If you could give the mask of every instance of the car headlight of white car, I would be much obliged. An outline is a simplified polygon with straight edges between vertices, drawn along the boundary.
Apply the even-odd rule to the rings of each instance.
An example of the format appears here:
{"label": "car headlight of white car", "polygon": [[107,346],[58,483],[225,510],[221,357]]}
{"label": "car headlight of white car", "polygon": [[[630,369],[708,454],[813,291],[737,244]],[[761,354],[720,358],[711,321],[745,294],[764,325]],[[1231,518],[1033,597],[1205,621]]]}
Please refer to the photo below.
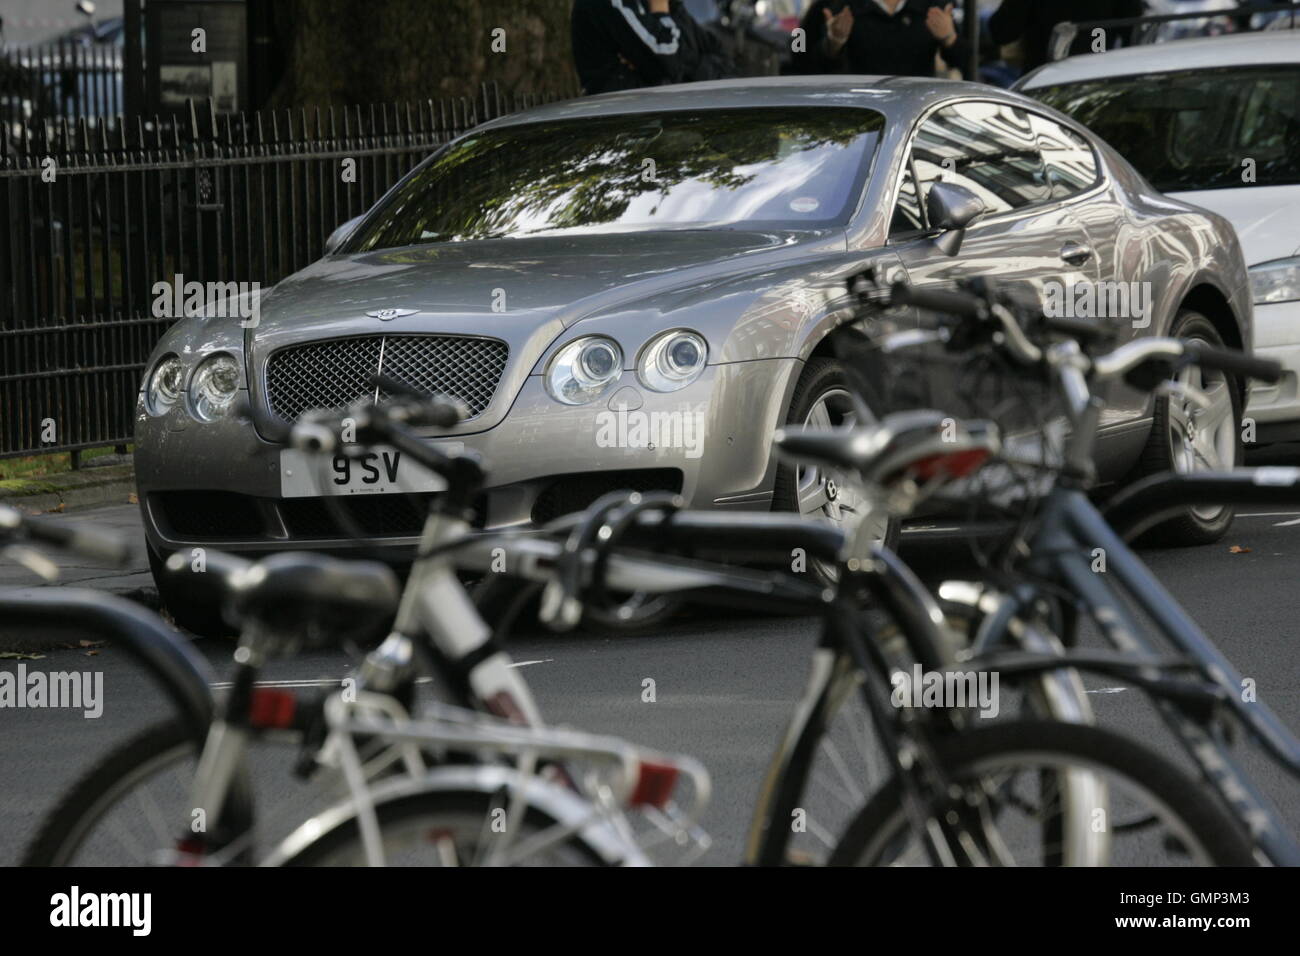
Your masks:
{"label": "car headlight of white car", "polygon": [[643,385],[657,392],[670,392],[686,387],[696,380],[704,370],[707,359],[707,343],[700,335],[692,331],[679,329],[667,332],[653,339],[642,352],[638,368],[638,375]]}
{"label": "car headlight of white car", "polygon": [[170,354],[163,357],[155,366],[147,381],[146,392],[146,403],[149,411],[155,415],[162,415],[171,409],[182,395],[185,371],[184,365],[177,355]]}
{"label": "car headlight of white car", "polygon": [[601,396],[621,375],[623,368],[623,356],[620,346],[611,339],[599,336],[588,336],[576,340],[561,348],[552,359],[545,377],[546,386],[552,397],[565,404],[578,405],[593,401]]}
{"label": "car headlight of white car", "polygon": [[239,364],[233,356],[223,353],[218,353],[207,358],[200,364],[193,377],[189,391],[192,410],[197,418],[204,421],[213,421],[225,416],[229,411],[238,392],[239,380]]}
{"label": "car headlight of white car", "polygon": [[1254,304],[1259,305],[1280,303],[1300,300],[1300,257],[1295,257],[1262,263],[1249,268]]}

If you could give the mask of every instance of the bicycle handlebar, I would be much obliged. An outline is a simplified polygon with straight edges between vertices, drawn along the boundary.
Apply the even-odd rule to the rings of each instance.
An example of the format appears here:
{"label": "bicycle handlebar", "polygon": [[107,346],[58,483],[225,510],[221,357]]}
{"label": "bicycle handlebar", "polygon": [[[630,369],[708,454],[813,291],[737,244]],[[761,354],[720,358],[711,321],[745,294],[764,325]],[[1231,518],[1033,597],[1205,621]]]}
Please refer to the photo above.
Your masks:
{"label": "bicycle handlebar", "polygon": [[319,410],[307,412],[289,431],[288,443],[300,450],[317,454],[328,454],[350,444],[362,445],[389,444],[447,480],[453,489],[466,490],[475,487],[482,477],[482,468],[473,452],[449,453],[424,440],[411,430],[420,427],[448,428],[465,419],[468,411],[461,401],[441,396],[423,396],[404,385],[381,376],[374,378],[374,384],[403,397],[383,404],[357,403],[344,410]]}
{"label": "bicycle handlebar", "polygon": [[985,320],[988,312],[988,306],[984,299],[963,291],[920,288],[898,281],[891,289],[891,303],[909,305],[926,310],[967,319]]}
{"label": "bicycle handlebar", "polygon": [[1282,365],[1277,361],[1250,355],[1240,351],[1211,345],[1203,342],[1187,342],[1184,346],[1185,353],[1199,366],[1262,381],[1268,383],[1276,383],[1282,378]]}
{"label": "bicycle handlebar", "polygon": [[[1279,362],[1202,342],[1159,337],[1138,340],[1091,359],[1091,372],[1098,378],[1107,379],[1127,374],[1148,360],[1170,363],[1190,362],[1206,368],[1272,383],[1280,379],[1283,370]],[[891,288],[890,303],[908,305],[956,318],[959,322],[944,323],[950,325],[973,322],[1005,335],[1000,346],[1024,364],[1033,364],[1042,358],[1042,350],[1029,340],[1022,321],[1028,308],[984,291],[979,295],[964,289],[952,290],[916,288],[900,282]],[[1043,329],[1064,333],[1078,340],[1093,341],[1106,336],[1106,328],[1096,323],[1077,319],[1046,317],[1036,310],[1031,318]]]}
{"label": "bicycle handlebar", "polygon": [[10,534],[16,538],[24,535],[30,540],[79,555],[115,567],[124,567],[130,563],[134,550],[126,536],[92,526],[71,522],[26,518],[16,509],[0,505],[0,540]]}

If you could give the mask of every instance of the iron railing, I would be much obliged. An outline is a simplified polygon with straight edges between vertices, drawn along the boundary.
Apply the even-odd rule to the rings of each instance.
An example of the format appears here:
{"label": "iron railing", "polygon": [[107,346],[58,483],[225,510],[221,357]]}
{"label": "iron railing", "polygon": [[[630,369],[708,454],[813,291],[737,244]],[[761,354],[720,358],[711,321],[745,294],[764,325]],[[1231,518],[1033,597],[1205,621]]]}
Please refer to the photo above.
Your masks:
{"label": "iron railing", "polygon": [[378,106],[223,115],[193,104],[182,120],[115,119],[94,124],[65,118],[27,125],[19,136],[0,130],[0,457],[121,444],[131,439],[136,396],[149,352],[173,319],[156,313],[154,287],[158,282],[258,282],[264,289],[320,257],[326,237],[340,224],[366,210],[401,176],[446,140],[495,116],[562,97],[553,93],[504,96],[494,87],[484,87],[481,97]]}
{"label": "iron railing", "polygon": [[116,116],[126,110],[123,93],[123,50],[112,44],[84,44],[66,41],[0,52],[0,119],[10,123],[37,118],[95,118]]}

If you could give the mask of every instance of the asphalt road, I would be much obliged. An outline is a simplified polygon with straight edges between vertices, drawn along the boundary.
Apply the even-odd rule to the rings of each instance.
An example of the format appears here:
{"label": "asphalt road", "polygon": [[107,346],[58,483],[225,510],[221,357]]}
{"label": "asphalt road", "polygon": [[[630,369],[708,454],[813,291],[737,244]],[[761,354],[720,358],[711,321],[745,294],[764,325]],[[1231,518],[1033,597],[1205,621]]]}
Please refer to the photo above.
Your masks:
{"label": "asphalt road", "polygon": [[[693,754],[703,760],[712,773],[716,793],[705,823],[715,842],[707,861],[720,865],[737,861],[761,776],[800,691],[815,638],[815,626],[808,621],[702,613],[686,617],[654,633],[617,636],[527,634],[510,647],[551,721],[619,735],[656,747]],[[1243,515],[1223,543],[1199,548],[1144,553],[1159,577],[1246,676],[1256,679],[1260,699],[1269,703],[1293,729],[1300,730],[1300,643],[1300,512]],[[157,691],[120,651],[78,646],[47,651],[44,658],[24,663],[47,670],[91,670],[104,673],[104,715],[94,720],[66,710],[6,710],[0,714],[0,864],[12,864],[57,795],[107,749],[147,723],[165,717],[169,710]],[[1094,706],[1103,723],[1135,732],[1171,753],[1173,747],[1139,695],[1092,680]],[[341,653],[318,653],[272,664],[266,678],[276,681],[339,680],[350,667]],[[1269,794],[1280,803],[1293,829],[1300,833],[1300,786],[1264,760],[1252,756],[1247,763]],[[909,536],[905,548],[920,566],[951,573],[960,563],[961,547],[953,542]],[[140,577],[111,575],[83,567],[74,574],[83,584],[129,590]],[[229,644],[202,641],[198,644],[220,674],[228,668]],[[130,528],[134,509],[114,507],[85,516]],[[642,702],[643,680],[655,680],[656,702]],[[15,670],[19,661],[0,658],[0,669]],[[278,763],[258,773],[286,773]],[[15,583],[12,570],[0,582]]]}

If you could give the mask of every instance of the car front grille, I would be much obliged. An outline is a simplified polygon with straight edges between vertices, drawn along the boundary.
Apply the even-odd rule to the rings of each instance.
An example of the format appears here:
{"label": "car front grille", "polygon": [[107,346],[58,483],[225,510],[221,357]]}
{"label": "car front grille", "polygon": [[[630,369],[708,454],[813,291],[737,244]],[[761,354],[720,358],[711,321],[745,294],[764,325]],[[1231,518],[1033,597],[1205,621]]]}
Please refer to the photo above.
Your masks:
{"label": "car front grille", "polygon": [[[425,394],[439,394],[460,399],[468,407],[470,419],[479,415],[489,406],[506,366],[508,346],[498,339],[440,335],[372,335],[323,341],[283,348],[273,353],[266,366],[266,399],[273,414],[292,423],[306,410],[340,408],[360,398],[375,396],[370,380],[379,372]],[[391,396],[381,389],[378,396],[381,401]]]}

